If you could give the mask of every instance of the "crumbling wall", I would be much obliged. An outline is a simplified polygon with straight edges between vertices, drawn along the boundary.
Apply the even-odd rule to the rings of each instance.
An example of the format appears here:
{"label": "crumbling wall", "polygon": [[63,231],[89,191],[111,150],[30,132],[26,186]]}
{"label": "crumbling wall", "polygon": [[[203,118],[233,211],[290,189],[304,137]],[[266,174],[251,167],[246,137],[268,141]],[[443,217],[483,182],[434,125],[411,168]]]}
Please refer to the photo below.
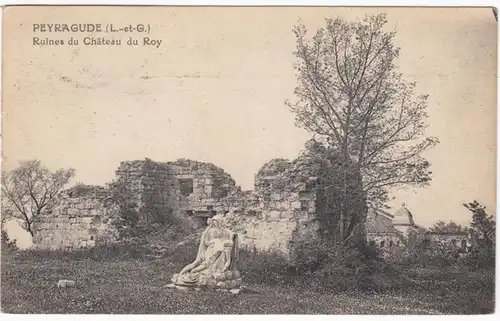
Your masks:
{"label": "crumbling wall", "polygon": [[200,211],[211,211],[216,202],[232,193],[234,191],[239,190],[231,176],[222,169],[212,164],[185,159],[181,159],[174,162],[167,163],[172,170],[175,177],[180,183],[187,182],[192,186],[190,192],[182,191],[181,195],[187,198],[188,204],[186,204],[187,210]]}
{"label": "crumbling wall", "polygon": [[178,206],[178,188],[173,173],[167,164],[155,162],[148,159],[145,160],[122,162],[116,172],[117,182],[120,186],[125,186],[126,190],[124,192],[131,198],[127,201],[134,203],[138,216],[137,225],[142,226],[158,223],[159,224],[165,224],[170,218],[179,213]]}
{"label": "crumbling wall", "polygon": [[[222,169],[211,164],[182,159],[174,162],[155,162],[149,159],[121,162],[115,173],[117,178],[105,187],[78,186],[61,193],[55,201],[52,207],[41,216],[39,224],[35,225],[36,236],[34,242],[37,247],[56,249],[94,246],[106,233],[116,235],[116,227],[101,222],[116,219],[120,216],[121,201],[127,203],[125,208],[132,209],[137,217],[133,224],[142,228],[155,225],[178,224],[189,229],[203,226],[208,218],[218,212],[214,209],[219,203],[218,210],[227,212],[226,207],[220,206],[221,200],[240,191],[231,176]],[[186,192],[186,181],[189,185]]]}
{"label": "crumbling wall", "polygon": [[34,228],[36,232],[33,241],[34,247],[42,249],[58,249],[62,248],[73,249],[93,246],[100,241],[114,241],[116,234],[106,206],[107,191],[102,187],[79,185],[71,189],[65,191],[60,194],[56,203],[52,204],[39,218],[35,223]]}
{"label": "crumbling wall", "polygon": [[225,220],[230,227],[241,235],[242,246],[250,250],[278,252],[285,256],[289,256],[291,243],[310,239],[315,236],[318,227],[315,215],[315,204],[314,177],[310,177],[300,166],[299,162],[289,162],[283,159],[276,159],[268,162],[259,170],[255,177],[255,191],[249,191],[235,194],[225,198],[217,209],[221,212],[227,213]]}
{"label": "crumbling wall", "polygon": [[[260,251],[278,251],[285,255],[289,255],[291,243],[309,240],[317,235],[319,224],[317,218],[317,170],[311,160],[312,156],[306,152],[293,161],[278,159],[272,160],[264,165],[255,176],[255,191],[241,191],[231,176],[222,169],[212,164],[183,159],[172,162],[155,162],[148,159],[144,160],[122,162],[116,172],[116,181],[107,188],[96,188],[94,192],[87,195],[75,197],[64,192],[55,207],[47,216],[53,215],[52,219],[46,219],[37,238],[37,244],[48,244],[51,248],[55,247],[89,245],[95,244],[105,229],[113,230],[111,225],[102,223],[106,213],[105,202],[111,194],[116,193],[117,186],[122,186],[124,190],[118,190],[119,195],[126,195],[126,201],[132,204],[137,214],[137,224],[147,226],[157,223],[162,224],[168,223],[185,224],[190,227],[201,227],[205,225],[207,218],[217,214],[225,214],[228,226],[240,234],[243,247]],[[71,230],[65,225],[59,225],[63,220],[66,224],[79,222],[71,228],[77,232],[62,232]],[[69,209],[73,216],[62,219]]]}
{"label": "crumbling wall", "polygon": [[199,215],[203,218],[213,215],[214,205],[218,199],[223,197],[232,190],[236,188],[234,180],[221,169],[211,164],[182,159],[174,162],[155,162],[147,159],[143,161],[122,162],[116,173],[119,182],[125,184],[133,196],[133,200],[137,203],[137,209],[139,217],[138,224],[145,225],[157,223],[161,224],[170,223],[182,223],[189,227],[196,227],[200,225]]}

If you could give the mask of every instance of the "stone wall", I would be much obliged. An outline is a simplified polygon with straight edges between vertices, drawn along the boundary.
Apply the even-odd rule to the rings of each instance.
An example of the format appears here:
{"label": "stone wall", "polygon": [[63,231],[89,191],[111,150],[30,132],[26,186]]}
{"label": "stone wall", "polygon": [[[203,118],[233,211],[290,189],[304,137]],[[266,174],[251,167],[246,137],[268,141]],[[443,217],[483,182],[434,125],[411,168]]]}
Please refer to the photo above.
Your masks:
{"label": "stone wall", "polygon": [[426,232],[425,235],[425,239],[431,247],[438,247],[451,248],[449,249],[456,248],[462,248],[466,249],[472,246],[470,236],[466,233],[446,233],[430,232]]}
{"label": "stone wall", "polygon": [[[225,223],[233,230],[239,234],[242,247],[252,251],[265,251],[278,252],[285,256],[289,255],[292,240],[311,238],[317,228],[314,214],[300,208],[299,193],[287,193],[275,195],[272,201],[266,202],[263,196],[258,193],[253,193],[245,196],[246,202],[240,199],[231,206],[225,208],[228,212],[225,217]],[[248,204],[248,206],[241,206],[241,204]]]}
{"label": "stone wall", "polygon": [[[229,227],[240,234],[242,246],[248,250],[277,252],[288,257],[293,243],[311,239],[316,236],[318,226],[316,218],[316,195],[313,182],[315,178],[303,173],[297,168],[295,163],[280,159],[276,159],[264,164],[255,177],[255,191],[238,192],[228,196],[220,201],[215,208],[217,212],[227,213],[225,220]],[[303,174],[303,179],[295,180],[300,175]]]}
{"label": "stone wall", "polygon": [[235,182],[230,175],[226,173],[223,169],[212,164],[189,160],[183,159],[174,162],[165,163],[172,170],[176,183],[175,187],[177,195],[176,201],[179,205],[182,216],[191,217],[194,222],[199,225],[205,225],[207,218],[221,212],[226,211],[224,207],[221,207],[221,200],[233,194],[241,192],[240,188],[236,186]]}
{"label": "stone wall", "polygon": [[[116,216],[117,203],[127,202],[127,210],[132,208],[136,216],[138,226],[151,226],[155,224],[182,224],[191,228],[204,227],[209,217],[218,214],[225,214],[230,227],[241,234],[242,246],[260,251],[278,251],[288,256],[291,243],[308,240],[315,236],[318,228],[317,209],[317,177],[318,171],[313,144],[295,160],[274,159],[268,162],[256,174],[254,191],[243,191],[237,186],[231,176],[222,169],[212,164],[183,159],[172,162],[155,162],[149,159],[122,162],[116,171],[116,179],[105,188],[99,187],[89,190],[87,194],[77,196],[71,191],[63,192],[53,209],[44,216],[44,221],[35,229],[40,232],[34,242],[38,245],[52,248],[67,247],[92,246],[106,235],[106,230],[112,231],[111,225],[103,222]],[[114,207],[112,213],[105,206],[111,198]]]}
{"label": "stone wall", "polygon": [[104,240],[112,241],[115,237],[115,231],[111,223],[105,202],[107,195],[107,191],[102,187],[79,185],[61,193],[58,199],[57,203],[52,204],[39,218],[35,223],[33,227],[36,232],[33,242],[35,247],[41,249],[80,248],[93,246],[98,242]]}
{"label": "stone wall", "polygon": [[139,214],[139,224],[163,223],[173,218],[191,227],[195,227],[203,224],[207,217],[214,215],[215,204],[222,198],[238,189],[230,175],[226,173],[221,169],[211,164],[182,159],[174,162],[155,162],[147,159],[143,161],[122,162],[119,168],[116,172],[117,180],[126,185],[133,197],[133,201],[137,203],[137,210]]}
{"label": "stone wall", "polygon": [[138,214],[138,225],[142,226],[156,223],[163,224],[174,217],[180,217],[181,199],[179,192],[179,185],[171,168],[165,163],[158,163],[147,159],[145,160],[122,162],[116,172],[117,182],[126,188],[126,192],[130,197],[129,201],[135,203],[135,207]]}
{"label": "stone wall", "polygon": [[230,175],[220,168],[210,164],[188,160],[180,160],[173,162],[155,162],[149,159],[121,162],[115,173],[117,178],[105,187],[77,186],[61,193],[52,206],[40,218],[39,224],[35,224],[36,238],[32,241],[37,248],[75,248],[92,246],[108,235],[116,235],[116,230],[109,224],[105,223],[117,218],[120,203],[127,202],[136,214],[138,226],[150,226],[154,224],[181,224],[189,229],[204,226],[207,218],[217,213],[215,209],[218,203],[218,210],[227,212],[230,206],[221,206],[221,200],[230,195],[241,192]]}

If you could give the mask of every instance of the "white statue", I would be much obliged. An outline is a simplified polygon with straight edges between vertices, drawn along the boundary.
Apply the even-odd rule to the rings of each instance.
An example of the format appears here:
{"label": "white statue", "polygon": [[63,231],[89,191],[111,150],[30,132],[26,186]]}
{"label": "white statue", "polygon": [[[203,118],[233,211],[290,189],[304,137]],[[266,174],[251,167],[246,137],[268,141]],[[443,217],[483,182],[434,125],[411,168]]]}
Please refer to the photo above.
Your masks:
{"label": "white statue", "polygon": [[236,265],[238,257],[238,238],[237,234],[224,227],[221,221],[221,216],[217,215],[207,221],[209,225],[201,235],[197,256],[194,261],[183,268],[179,274],[174,274],[172,280],[175,285],[182,286],[205,286],[213,288],[232,289],[238,289],[241,285],[241,277]]}

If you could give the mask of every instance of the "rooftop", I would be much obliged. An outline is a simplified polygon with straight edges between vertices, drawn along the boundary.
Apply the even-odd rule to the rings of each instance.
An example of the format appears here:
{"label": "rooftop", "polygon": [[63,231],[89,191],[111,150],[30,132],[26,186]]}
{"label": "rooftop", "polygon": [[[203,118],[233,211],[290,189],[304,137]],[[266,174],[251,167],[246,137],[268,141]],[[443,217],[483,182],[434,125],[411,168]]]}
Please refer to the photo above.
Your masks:
{"label": "rooftop", "polygon": [[415,226],[415,224],[412,213],[407,209],[405,204],[403,203],[401,208],[394,214],[393,224],[396,225],[400,225]]}

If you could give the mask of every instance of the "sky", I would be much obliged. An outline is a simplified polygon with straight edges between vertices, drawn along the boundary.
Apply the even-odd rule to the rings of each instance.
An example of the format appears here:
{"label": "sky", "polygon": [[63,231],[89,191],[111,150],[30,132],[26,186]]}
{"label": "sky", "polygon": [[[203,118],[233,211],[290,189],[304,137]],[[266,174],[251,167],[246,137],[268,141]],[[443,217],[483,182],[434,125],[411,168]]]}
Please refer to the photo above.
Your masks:
{"label": "sky", "polygon": [[[387,13],[388,27],[397,29],[396,44],[402,48],[398,63],[406,79],[417,82],[417,93],[429,95],[429,136],[437,136],[442,143],[424,154],[432,164],[433,180],[428,188],[394,192],[393,213],[404,202],[411,211],[417,224],[428,226],[438,220],[451,220],[467,225],[471,216],[461,203],[479,200],[494,214],[496,165],[495,153],[497,26],[490,8],[341,8],[329,7],[180,8],[57,7],[19,8],[11,7],[4,11],[2,138],[3,170],[11,170],[20,160],[36,158],[51,169],[73,167],[76,171],[75,182],[101,185],[112,180],[121,161],[149,158],[156,161],[167,161],[184,158],[210,162],[225,169],[243,189],[252,189],[254,175],[265,162],[273,158],[295,158],[310,135],[295,126],[293,115],[284,104],[285,99],[292,99],[296,80],[292,66],[295,41],[292,28],[300,19],[312,32],[323,24],[324,18],[337,16],[350,20],[361,18],[367,14]],[[151,25],[150,38],[162,40],[160,47],[44,46],[32,46],[32,37],[67,40],[70,35],[55,33],[33,34],[33,23],[112,23],[116,26],[141,23]],[[25,244],[30,242],[15,224],[9,224],[9,231]],[[140,40],[141,34],[105,34],[125,42],[130,36]]]}

